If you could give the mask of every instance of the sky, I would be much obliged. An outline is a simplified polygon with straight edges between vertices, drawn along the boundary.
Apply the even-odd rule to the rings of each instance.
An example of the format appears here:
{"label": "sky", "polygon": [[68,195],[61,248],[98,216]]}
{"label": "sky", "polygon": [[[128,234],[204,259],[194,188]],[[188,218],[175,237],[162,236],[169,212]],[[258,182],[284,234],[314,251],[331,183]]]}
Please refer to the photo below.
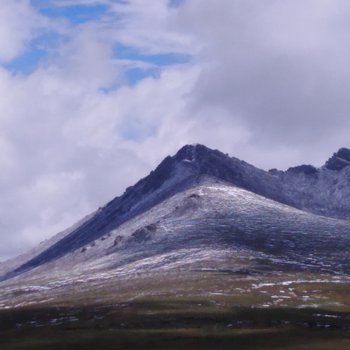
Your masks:
{"label": "sky", "polygon": [[350,147],[350,99],[348,95],[350,90],[350,2],[345,0],[46,0],[0,0],[0,239],[0,260],[4,260],[27,250],[67,227],[124,191],[127,187],[148,174],[167,154],[173,154],[185,144],[201,143],[247,161],[263,169],[276,168],[282,169],[305,163],[320,166],[340,147]]}

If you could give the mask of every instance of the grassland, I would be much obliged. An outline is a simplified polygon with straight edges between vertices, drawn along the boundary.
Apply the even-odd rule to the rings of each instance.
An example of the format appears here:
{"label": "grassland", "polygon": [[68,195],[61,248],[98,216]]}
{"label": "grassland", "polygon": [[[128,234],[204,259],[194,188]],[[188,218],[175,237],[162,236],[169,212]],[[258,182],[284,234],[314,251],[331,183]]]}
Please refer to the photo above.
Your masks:
{"label": "grassland", "polygon": [[262,308],[237,306],[236,301],[228,297],[212,298],[194,298],[182,297],[176,298],[159,297],[112,305],[93,305],[82,307],[55,307],[27,308],[0,311],[0,346],[1,350],[88,349],[237,349],[259,349],[328,350],[332,349],[343,350],[350,350],[350,318],[348,312],[324,310],[319,308],[277,307]]}
{"label": "grassland", "polygon": [[[9,306],[0,310],[0,350],[125,349],[147,349],[178,350],[195,349],[276,350],[350,350],[350,301],[349,296],[350,284],[347,278],[316,273],[287,271],[261,274],[247,273],[241,270],[235,273],[228,271],[220,272],[206,271],[190,272],[186,274],[155,274],[117,281],[112,279],[108,282],[86,282],[64,287],[64,294],[60,288],[44,292],[31,292],[29,288],[7,288]],[[35,301],[35,305],[24,301]]]}

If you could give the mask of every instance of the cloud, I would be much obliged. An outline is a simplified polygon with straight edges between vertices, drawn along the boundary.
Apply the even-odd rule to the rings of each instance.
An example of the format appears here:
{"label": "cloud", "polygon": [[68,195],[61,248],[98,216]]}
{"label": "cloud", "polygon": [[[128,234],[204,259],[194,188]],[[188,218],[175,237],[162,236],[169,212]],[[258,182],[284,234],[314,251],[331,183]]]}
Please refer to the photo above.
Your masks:
{"label": "cloud", "polygon": [[[0,65],[0,195],[0,234],[3,244],[0,249],[0,260],[25,250],[66,227],[114,197],[154,168],[161,159],[187,143],[203,143],[263,167],[286,167],[304,162],[321,165],[327,156],[341,146],[348,146],[350,108],[347,96],[350,81],[348,64],[350,52],[347,46],[350,12],[348,2],[340,0],[265,0],[189,0],[170,2],[166,0],[143,1],[79,0],[23,1],[0,3],[0,40]],[[81,14],[75,11],[84,5]]]}
{"label": "cloud", "polygon": [[[16,72],[0,67],[0,90],[3,98],[0,104],[0,143],[2,172],[0,178],[1,201],[0,206],[0,234],[4,243],[0,250],[0,258],[4,259],[25,250],[70,225],[99,206],[104,204],[147,173],[167,154],[181,146],[186,140],[180,137],[183,131],[179,129],[178,138],[170,142],[165,142],[173,137],[177,118],[184,113],[185,96],[196,77],[197,71],[173,59],[164,65],[157,56],[149,57],[143,47],[133,46],[139,54],[140,67],[145,57],[147,64],[158,67],[158,76],[147,76],[130,86],[125,78],[130,65],[127,59],[120,59],[115,51],[116,46],[131,24],[124,25],[109,18],[72,25],[58,17],[51,19],[50,25],[44,31],[55,28],[62,37],[49,47],[46,55],[30,73]],[[34,17],[39,16],[32,8]],[[110,15],[114,16],[114,8]]]}
{"label": "cloud", "polygon": [[[261,157],[260,152],[274,149],[277,146],[291,151],[285,153],[285,162],[276,156],[275,165],[284,167],[289,164],[288,155],[298,153],[298,161],[319,161],[336,148],[348,144],[348,139],[343,130],[350,130],[350,121],[348,114],[350,107],[350,101],[347,96],[350,82],[350,73],[347,63],[350,57],[350,51],[347,44],[347,34],[349,30],[349,4],[344,1],[313,0],[301,1],[282,1],[270,0],[262,2],[253,0],[243,1],[210,1],[191,0],[184,3],[179,21],[179,27],[195,36],[202,45],[199,60],[206,63],[193,93],[198,111],[216,106],[226,111],[213,116],[219,125],[229,123],[233,120],[251,133],[250,154],[241,153],[262,166],[272,166],[265,157]],[[307,149],[309,156],[304,155]]]}
{"label": "cloud", "polygon": [[0,20],[0,62],[7,62],[13,59],[25,51],[28,47],[32,38],[36,35],[37,32],[45,26],[46,19],[38,15],[27,0],[20,0],[16,1],[6,1],[1,3]]}
{"label": "cloud", "polygon": [[177,30],[175,22],[178,10],[170,7],[168,0],[156,0],[151,2],[147,2],[140,0],[134,0],[128,2],[114,3],[110,5],[113,12],[122,17],[123,31],[116,31],[116,36],[120,42],[129,45],[136,47],[144,52],[157,54],[166,52],[187,53],[192,53],[197,48],[189,35],[185,35]]}

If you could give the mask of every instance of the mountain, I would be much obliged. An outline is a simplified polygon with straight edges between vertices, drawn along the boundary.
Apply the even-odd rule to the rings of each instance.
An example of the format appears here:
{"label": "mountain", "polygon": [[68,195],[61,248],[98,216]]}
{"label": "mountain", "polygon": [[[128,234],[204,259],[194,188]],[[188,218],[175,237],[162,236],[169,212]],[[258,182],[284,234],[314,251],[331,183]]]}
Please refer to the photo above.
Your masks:
{"label": "mountain", "polygon": [[[13,305],[22,305],[50,300],[67,300],[70,291],[75,295],[107,300],[123,295],[166,292],[181,293],[204,291],[215,293],[221,282],[213,272],[249,278],[252,285],[258,281],[280,277],[294,279],[299,274],[304,279],[311,274],[319,279],[328,276],[327,281],[341,278],[345,281],[350,272],[350,254],[346,248],[350,243],[350,150],[343,148],[336,152],[320,169],[309,165],[302,165],[283,171],[276,170],[264,171],[238,159],[200,145],[186,145],[173,156],[166,157],[154,171],[108,203],[71,228],[57,235],[29,253],[0,265],[0,306]],[[207,283],[198,280],[199,276],[206,276]],[[97,289],[101,295],[97,298],[95,293]]]}

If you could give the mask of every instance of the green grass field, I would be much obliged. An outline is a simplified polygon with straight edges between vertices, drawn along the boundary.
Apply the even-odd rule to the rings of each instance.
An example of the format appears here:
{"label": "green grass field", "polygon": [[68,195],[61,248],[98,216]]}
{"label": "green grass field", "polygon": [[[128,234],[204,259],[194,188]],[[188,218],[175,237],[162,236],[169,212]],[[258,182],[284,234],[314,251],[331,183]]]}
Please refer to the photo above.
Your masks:
{"label": "green grass field", "polygon": [[266,308],[242,307],[230,305],[230,299],[196,298],[157,298],[122,304],[73,308],[54,307],[50,308],[29,308],[1,311],[0,316],[0,350],[17,349],[46,349],[156,349],[277,349],[310,350],[323,349],[350,350],[350,318],[347,312],[333,311],[310,308],[278,307]]}
{"label": "green grass field", "polygon": [[[111,279],[110,284],[87,284],[74,285],[63,293],[60,289],[51,291],[47,294],[15,291],[7,296],[9,306],[0,311],[0,350],[19,350],[140,349],[184,350],[188,349],[283,350],[350,350],[350,284],[346,278],[302,272],[281,272],[243,276],[239,274],[203,272],[184,274],[160,274],[115,282]],[[24,301],[36,302],[25,306]]]}

